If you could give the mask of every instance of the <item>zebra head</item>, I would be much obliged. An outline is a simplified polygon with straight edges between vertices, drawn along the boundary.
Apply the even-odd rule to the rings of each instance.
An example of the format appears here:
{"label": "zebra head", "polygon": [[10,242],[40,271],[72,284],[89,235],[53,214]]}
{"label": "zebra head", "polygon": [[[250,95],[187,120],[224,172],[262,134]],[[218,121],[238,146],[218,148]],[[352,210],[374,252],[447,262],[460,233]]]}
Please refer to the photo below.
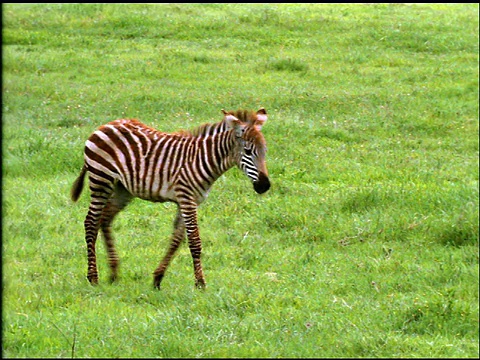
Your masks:
{"label": "zebra head", "polygon": [[235,144],[234,157],[237,165],[253,183],[254,189],[257,193],[261,194],[269,190],[270,184],[265,160],[266,150],[266,144],[265,139],[260,130],[267,119],[266,110],[262,108],[256,112],[252,112],[244,110],[240,110],[233,112],[227,112],[222,110],[225,116],[224,120],[227,124],[229,128],[234,130]]}

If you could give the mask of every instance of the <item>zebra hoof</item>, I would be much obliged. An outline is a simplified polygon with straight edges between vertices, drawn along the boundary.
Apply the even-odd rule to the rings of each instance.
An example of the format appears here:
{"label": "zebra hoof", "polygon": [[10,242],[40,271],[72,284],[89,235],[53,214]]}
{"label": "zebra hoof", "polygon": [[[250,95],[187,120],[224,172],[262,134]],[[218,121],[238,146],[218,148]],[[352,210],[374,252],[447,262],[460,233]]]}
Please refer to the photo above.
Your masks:
{"label": "zebra hoof", "polygon": [[98,285],[98,275],[87,275],[87,278],[91,285]]}
{"label": "zebra hoof", "polygon": [[195,285],[195,287],[198,289],[202,289],[203,291],[206,287],[206,283],[204,279],[199,279],[201,280],[196,280]]}
{"label": "zebra hoof", "polygon": [[156,275],[154,278],[154,280],[153,285],[155,289],[160,290],[160,285],[163,278],[163,275]]}

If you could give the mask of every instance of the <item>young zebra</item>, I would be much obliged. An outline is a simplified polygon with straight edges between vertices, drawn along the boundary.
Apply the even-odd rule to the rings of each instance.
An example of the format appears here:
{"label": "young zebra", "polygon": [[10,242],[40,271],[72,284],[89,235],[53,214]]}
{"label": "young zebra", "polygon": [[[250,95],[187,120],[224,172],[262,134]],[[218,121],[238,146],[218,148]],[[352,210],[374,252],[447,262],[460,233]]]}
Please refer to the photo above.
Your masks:
{"label": "young zebra", "polygon": [[256,112],[243,110],[228,112],[223,111],[224,117],[222,121],[214,124],[205,124],[191,132],[163,133],[134,120],[117,120],[102,126],[91,135],[86,142],[84,156],[85,162],[80,174],[73,184],[71,195],[73,201],[77,201],[83,189],[84,177],[88,172],[91,201],[84,224],[88,258],[88,269],[87,278],[93,285],[98,283],[95,247],[98,230],[102,230],[106,246],[111,274],[111,281],[116,280],[119,261],[111,231],[112,222],[115,216],[135,197],[154,202],[175,202],[178,207],[170,246],[166,254],[154,272],[154,287],[159,288],[165,272],[172,258],[186,234],[193,261],[196,287],[202,287],[206,284],[201,263],[201,252],[202,248],[197,223],[197,208],[206,197],[212,185],[222,174],[235,165],[239,167],[253,183],[254,190],[260,194],[271,188],[265,161],[266,145],[261,129],[267,118],[266,111],[262,108]]}

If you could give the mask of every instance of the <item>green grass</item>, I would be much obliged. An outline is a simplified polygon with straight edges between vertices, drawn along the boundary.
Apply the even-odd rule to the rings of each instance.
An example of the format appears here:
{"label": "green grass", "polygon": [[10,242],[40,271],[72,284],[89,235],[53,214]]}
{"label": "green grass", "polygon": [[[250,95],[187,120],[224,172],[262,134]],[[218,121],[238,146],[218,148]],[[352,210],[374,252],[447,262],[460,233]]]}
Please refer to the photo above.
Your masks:
{"label": "green grass", "polygon": [[[71,4],[9,4],[3,6],[3,120],[2,125],[3,357],[475,357],[479,355],[478,93],[478,4],[371,5],[173,4],[153,5]],[[70,187],[82,167],[84,141],[95,128],[115,118],[134,117],[165,132],[221,120],[221,109],[266,107],[270,117],[263,130],[268,144],[267,162],[272,184],[270,192],[258,197],[248,180],[236,168],[217,181],[199,212],[207,290],[196,291],[188,246],[183,245],[168,271],[159,292],[152,288],[152,273],[166,250],[176,206],[135,200],[113,224],[121,259],[120,280],[108,285],[108,264],[101,239],[97,246],[101,285],[93,288],[88,284],[83,222],[88,206],[87,189],[75,205],[69,198]]]}

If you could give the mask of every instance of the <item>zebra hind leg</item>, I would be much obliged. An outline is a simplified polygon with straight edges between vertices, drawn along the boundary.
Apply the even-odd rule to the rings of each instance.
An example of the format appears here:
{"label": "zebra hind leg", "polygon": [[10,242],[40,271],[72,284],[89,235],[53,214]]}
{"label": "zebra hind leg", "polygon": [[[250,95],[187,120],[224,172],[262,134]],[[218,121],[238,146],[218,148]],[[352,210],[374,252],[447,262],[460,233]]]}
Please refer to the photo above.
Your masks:
{"label": "zebra hind leg", "polygon": [[178,211],[176,217],[174,221],[174,230],[171,241],[169,249],[157,268],[154,272],[154,287],[160,290],[160,285],[166,270],[168,266],[179,246],[185,237],[185,227],[180,211]]}
{"label": "zebra hind leg", "polygon": [[115,241],[112,235],[111,225],[115,217],[120,211],[126,207],[133,197],[125,188],[121,183],[117,183],[113,194],[108,201],[102,213],[101,223],[101,227],[108,256],[108,260],[111,271],[110,282],[114,282],[118,276],[118,271],[119,259],[115,247]]}
{"label": "zebra hind leg", "polygon": [[88,265],[87,278],[92,285],[98,284],[98,274],[96,262],[96,251],[95,249],[98,232],[100,225],[102,212],[113,190],[113,188],[104,184],[102,186],[96,185],[94,181],[90,179],[91,200],[88,212],[84,222],[85,232],[85,237],[87,248]]}

